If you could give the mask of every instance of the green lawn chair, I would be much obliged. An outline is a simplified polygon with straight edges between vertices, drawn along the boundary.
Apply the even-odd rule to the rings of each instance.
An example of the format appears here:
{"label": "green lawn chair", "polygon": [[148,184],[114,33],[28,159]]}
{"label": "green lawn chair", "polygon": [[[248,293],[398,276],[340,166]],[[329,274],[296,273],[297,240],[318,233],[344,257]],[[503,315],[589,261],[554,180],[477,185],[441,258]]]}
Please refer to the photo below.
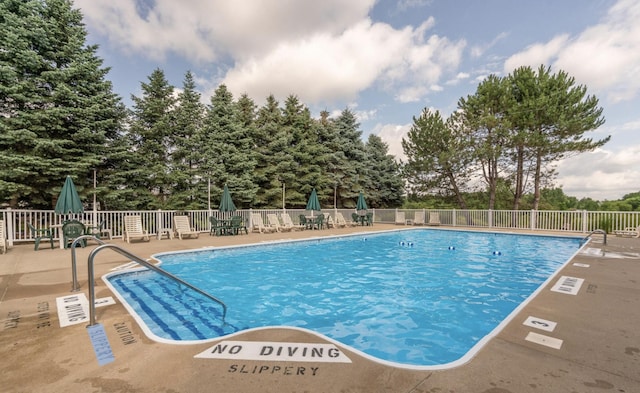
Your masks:
{"label": "green lawn chair", "polygon": [[225,233],[227,229],[227,227],[220,222],[216,217],[210,215],[209,219],[211,226],[210,232],[210,236],[216,235],[219,236]]}
{"label": "green lawn chair", "polygon": [[324,223],[324,215],[321,214],[316,217],[315,218],[315,225],[319,230],[322,229],[323,229]]}
{"label": "green lawn chair", "polygon": [[373,212],[367,212],[365,218],[366,216],[366,225],[369,226],[373,226]]}
{"label": "green lawn chair", "polygon": [[52,249],[54,249],[54,242],[52,230],[50,228],[46,228],[36,229],[32,224],[28,223],[27,224],[30,230],[33,238],[35,242],[34,245],[34,250],[37,251],[39,247],[40,241],[43,239],[48,239],[50,243]]}
{"label": "green lawn chair", "polygon": [[233,234],[237,235],[238,234],[243,230],[244,230],[245,234],[248,234],[248,229],[245,224],[242,216],[232,216],[231,221],[231,228],[230,228]]}
{"label": "green lawn chair", "polygon": [[[86,234],[86,229],[85,225],[81,222],[77,220],[71,220],[64,223],[62,228],[63,238],[64,243],[63,244],[65,249],[69,248],[75,239]],[[86,245],[86,240],[82,240],[80,243],[84,248]]]}
{"label": "green lawn chair", "polygon": [[307,222],[306,215],[305,217],[302,213],[299,217],[300,225],[302,225],[305,229],[313,229],[311,228],[310,228],[310,224]]}

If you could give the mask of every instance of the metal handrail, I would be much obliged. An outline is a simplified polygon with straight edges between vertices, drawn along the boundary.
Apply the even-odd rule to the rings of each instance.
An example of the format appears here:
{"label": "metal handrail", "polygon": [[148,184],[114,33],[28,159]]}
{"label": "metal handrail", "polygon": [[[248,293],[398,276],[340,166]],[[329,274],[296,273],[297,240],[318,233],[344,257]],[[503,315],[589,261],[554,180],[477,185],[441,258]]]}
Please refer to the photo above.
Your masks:
{"label": "metal handrail", "polygon": [[93,262],[97,253],[107,248],[110,248],[124,256],[141,265],[183,285],[212,300],[222,306],[223,310],[223,315],[222,320],[225,321],[227,312],[227,307],[222,301],[166,271],[160,268],[114,244],[104,243],[90,252],[88,259],[89,298],[90,314],[90,326],[96,325],[95,316],[95,286]]}
{"label": "metal handrail", "polygon": [[580,245],[582,246],[593,234],[602,234],[604,235],[603,244],[606,245],[607,243],[607,232],[604,230],[600,229],[596,229],[592,231],[580,241]]}
{"label": "metal handrail", "polygon": [[93,235],[83,235],[73,240],[71,245],[72,263],[72,287],[71,292],[75,292],[80,290],[80,286],[78,282],[77,276],[76,261],[76,247],[78,243],[82,240],[87,240],[89,239],[94,240],[100,244],[106,244],[102,240]]}

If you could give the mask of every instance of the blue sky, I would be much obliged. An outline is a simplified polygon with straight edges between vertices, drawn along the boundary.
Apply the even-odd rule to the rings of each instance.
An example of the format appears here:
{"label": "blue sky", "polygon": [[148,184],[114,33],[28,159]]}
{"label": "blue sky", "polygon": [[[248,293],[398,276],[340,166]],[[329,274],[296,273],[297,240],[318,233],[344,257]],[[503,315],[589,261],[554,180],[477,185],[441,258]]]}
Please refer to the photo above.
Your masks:
{"label": "blue sky", "polygon": [[348,107],[358,115],[364,140],[372,133],[380,136],[389,146],[390,153],[402,158],[401,140],[424,108],[439,110],[445,117],[455,110],[458,99],[474,93],[479,82],[492,73],[503,77],[519,66],[550,66],[552,71],[565,70],[599,99],[604,111],[605,125],[586,135],[596,140],[611,135],[611,141],[599,150],[557,162],[558,184],[570,196],[617,200],[627,193],[640,191],[640,22],[640,3],[636,0],[485,0],[481,1],[431,0],[322,0],[75,0],[75,7],[82,9],[88,34],[88,44],[99,44],[98,54],[111,69],[108,77],[128,106],[132,94],[140,97],[140,86],[157,67],[164,71],[170,83],[179,88],[188,69],[193,73],[205,104],[218,84],[225,83],[236,98],[246,92],[259,106],[270,93],[282,103],[289,94],[296,94],[316,115],[323,109],[335,114]]}

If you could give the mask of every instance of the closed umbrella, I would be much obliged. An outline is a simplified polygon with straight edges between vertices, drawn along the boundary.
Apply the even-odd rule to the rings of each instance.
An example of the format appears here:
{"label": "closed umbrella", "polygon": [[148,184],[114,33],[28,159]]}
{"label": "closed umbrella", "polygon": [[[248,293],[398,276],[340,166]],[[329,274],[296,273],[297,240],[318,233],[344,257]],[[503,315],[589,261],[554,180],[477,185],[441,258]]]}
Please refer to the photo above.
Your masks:
{"label": "closed umbrella", "polygon": [[64,184],[61,191],[56,204],[55,211],[58,214],[76,214],[84,212],[84,208],[72,179],[71,176],[67,176]]}
{"label": "closed umbrella", "polygon": [[359,212],[363,212],[367,210],[368,209],[362,190],[359,194],[358,200],[357,201],[356,210]]}
{"label": "closed umbrella", "polygon": [[317,193],[315,188],[313,188],[312,192],[308,201],[306,208],[306,210],[310,210],[313,217],[313,211],[321,211],[321,208]]}
{"label": "closed umbrella", "polygon": [[236,211],[236,207],[232,199],[228,188],[226,184],[225,184],[220,204],[218,210],[221,212],[234,212]]}

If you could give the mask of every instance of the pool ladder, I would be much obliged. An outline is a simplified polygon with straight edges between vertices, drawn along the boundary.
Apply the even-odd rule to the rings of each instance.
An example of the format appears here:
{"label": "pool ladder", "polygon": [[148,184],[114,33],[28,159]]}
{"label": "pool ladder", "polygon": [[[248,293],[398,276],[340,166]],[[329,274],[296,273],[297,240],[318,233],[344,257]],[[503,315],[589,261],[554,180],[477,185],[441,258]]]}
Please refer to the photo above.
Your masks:
{"label": "pool ladder", "polygon": [[222,321],[225,323],[227,308],[226,304],[217,298],[177,277],[155,265],[129,252],[123,248],[114,244],[105,243],[96,237],[91,235],[84,235],[75,239],[71,245],[72,259],[73,291],[79,290],[79,286],[77,282],[76,263],[76,259],[75,250],[78,242],[90,239],[99,243],[100,245],[91,251],[88,257],[88,272],[89,294],[90,320],[89,326],[96,325],[95,308],[95,296],[94,259],[98,252],[109,248],[139,264],[164,276],[182,285],[187,287],[217,303],[222,307],[223,311]]}
{"label": "pool ladder", "polygon": [[606,245],[607,243],[607,232],[604,230],[600,229],[596,229],[592,231],[580,241],[580,246],[581,246],[586,243],[587,240],[594,234],[602,234],[604,235],[603,244]]}

